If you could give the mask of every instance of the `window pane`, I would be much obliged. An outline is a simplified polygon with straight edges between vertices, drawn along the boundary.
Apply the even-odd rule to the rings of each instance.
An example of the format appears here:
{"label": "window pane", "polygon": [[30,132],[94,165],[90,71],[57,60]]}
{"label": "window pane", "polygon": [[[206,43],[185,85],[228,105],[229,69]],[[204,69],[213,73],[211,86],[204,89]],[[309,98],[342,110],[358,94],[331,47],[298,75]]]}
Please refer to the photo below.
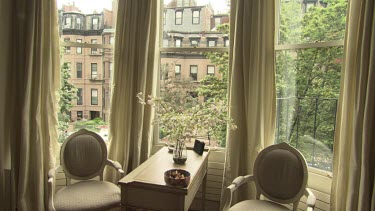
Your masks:
{"label": "window pane", "polygon": [[[72,68],[71,75],[62,75],[63,86],[60,91],[65,91],[64,96],[69,97],[69,93],[72,93],[71,103],[69,105],[69,99],[62,97],[60,101],[67,105],[67,111],[60,109],[59,118],[59,125],[64,125],[59,130],[60,134],[59,141],[62,142],[66,139],[65,130],[68,135],[82,128],[97,132],[106,142],[108,138],[108,117],[110,113],[111,79],[111,69],[113,61],[113,49],[101,47],[100,44],[114,44],[115,40],[114,38],[115,32],[114,26],[116,21],[116,8],[112,8],[113,0],[101,0],[89,5],[86,0],[75,0],[73,4],[71,0],[57,0],[59,12],[60,34],[65,43],[73,42],[99,45],[94,47],[65,47],[66,54],[62,55],[63,64],[71,62]],[[69,29],[64,27],[65,23],[64,17],[70,18],[71,26]],[[71,114],[69,118],[64,118],[67,114]]]}
{"label": "window pane", "polygon": [[91,79],[98,79],[97,64],[96,63],[92,63],[91,66]]}
{"label": "window pane", "polygon": [[309,166],[331,171],[332,169],[332,157],[336,115],[338,98],[339,97],[343,47],[331,47],[327,48],[314,48],[299,50],[285,50],[276,52],[276,60],[277,110],[276,131],[275,138],[276,142],[286,142],[290,143],[302,152],[306,159]]}
{"label": "window pane", "polygon": [[[91,54],[98,54],[97,49],[98,48],[91,48]],[[93,44],[97,44],[97,39],[92,39],[91,42]]]}
{"label": "window pane", "polygon": [[78,88],[77,95],[77,105],[82,105],[83,103],[82,88]]}
{"label": "window pane", "polygon": [[91,105],[98,105],[98,90],[96,89],[91,89]]}
{"label": "window pane", "polygon": [[181,25],[182,23],[182,11],[176,11],[175,16],[175,24],[177,25]]}
{"label": "window pane", "polygon": [[[76,49],[76,53],[78,54],[82,54],[82,48],[81,47],[77,47]],[[82,43],[82,39],[77,39],[76,42],[78,43]]]}
{"label": "window pane", "polygon": [[[317,1],[317,7],[308,3],[305,5],[299,0],[294,0],[286,1],[282,0],[281,5],[279,19],[279,26],[278,33],[279,39],[278,44],[285,44],[312,43],[317,42],[339,40],[343,40],[345,32],[346,18],[347,2],[346,0],[330,1],[328,4],[323,1]],[[308,11],[302,8],[304,8],[309,7]]]}
{"label": "window pane", "polygon": [[77,78],[82,78],[82,63],[77,63],[76,67],[77,69]]}
{"label": "window pane", "polygon": [[200,20],[200,11],[195,10],[194,12],[193,10],[193,15],[192,20],[193,24],[199,24]]}
{"label": "window pane", "polygon": [[210,75],[214,75],[215,73],[215,66],[213,66],[209,65],[208,67],[207,65],[207,74]]}

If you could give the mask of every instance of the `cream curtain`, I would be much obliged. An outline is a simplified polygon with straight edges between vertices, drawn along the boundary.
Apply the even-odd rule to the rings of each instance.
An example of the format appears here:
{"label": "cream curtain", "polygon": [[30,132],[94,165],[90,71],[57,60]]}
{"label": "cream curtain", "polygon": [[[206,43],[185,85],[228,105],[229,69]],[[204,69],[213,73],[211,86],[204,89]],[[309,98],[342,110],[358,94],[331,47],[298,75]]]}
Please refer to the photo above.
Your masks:
{"label": "cream curtain", "polygon": [[[111,102],[110,129],[110,139],[109,158],[118,161],[122,164],[124,170],[127,174],[149,157],[152,144],[152,124],[153,110],[138,103],[136,96],[137,93],[141,92],[147,95],[155,95],[158,63],[158,14],[158,1],[142,0],[119,0],[116,30],[115,55],[113,91]],[[106,171],[106,179],[114,181],[117,178],[113,171]]]}
{"label": "cream curtain", "polygon": [[[274,140],[276,96],[274,61],[275,0],[231,0],[231,20],[230,24],[231,28],[231,46],[230,65],[231,69],[230,74],[229,98],[230,108],[230,115],[234,120],[239,129],[228,132],[225,170],[224,181],[224,187],[228,186],[234,178],[241,175],[252,174],[254,162],[259,152],[266,146],[273,144]],[[255,197],[254,187],[239,190],[238,197],[234,197],[234,202]]]}
{"label": "cream curtain", "polygon": [[344,47],[344,64],[341,83],[341,92],[339,100],[339,109],[337,114],[334,150],[334,166],[331,197],[331,210],[335,211],[354,210],[362,211],[375,210],[375,135],[374,131],[375,125],[375,0],[356,0],[349,3],[349,11],[347,19],[347,29]]}
{"label": "cream curtain", "polygon": [[18,210],[27,210],[44,211],[47,200],[47,182],[46,177],[49,169],[54,166],[54,153],[57,146],[57,120],[56,116],[57,106],[57,96],[59,85],[59,46],[57,9],[55,1],[47,0],[8,0],[11,17],[5,20],[10,27],[8,59],[6,94],[4,139],[11,143],[12,192],[13,210],[15,205]]}
{"label": "cream curtain", "polygon": [[2,29],[2,33],[0,33],[0,93],[0,158],[0,204],[3,210],[10,210],[10,190],[9,177],[7,177],[8,172],[5,172],[10,169],[10,140],[5,140],[4,134],[5,132],[4,128],[6,123],[4,116],[6,112],[5,108],[6,104],[5,88],[6,86],[7,72],[9,65],[9,61],[11,58],[8,51],[10,47],[10,42],[9,42],[11,38],[10,34],[11,18],[12,15],[10,11],[11,9],[11,3],[8,1],[0,1],[0,17]]}

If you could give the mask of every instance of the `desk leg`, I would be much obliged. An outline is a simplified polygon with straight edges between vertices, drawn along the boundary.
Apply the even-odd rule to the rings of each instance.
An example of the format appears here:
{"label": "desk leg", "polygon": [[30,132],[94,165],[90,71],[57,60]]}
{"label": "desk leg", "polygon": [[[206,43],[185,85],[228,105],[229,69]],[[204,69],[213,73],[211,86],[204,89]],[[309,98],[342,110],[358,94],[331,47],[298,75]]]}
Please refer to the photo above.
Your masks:
{"label": "desk leg", "polygon": [[206,195],[205,197],[206,189],[207,175],[207,171],[202,182],[202,196],[201,201],[202,199],[201,204],[201,211],[205,211],[205,207]]}

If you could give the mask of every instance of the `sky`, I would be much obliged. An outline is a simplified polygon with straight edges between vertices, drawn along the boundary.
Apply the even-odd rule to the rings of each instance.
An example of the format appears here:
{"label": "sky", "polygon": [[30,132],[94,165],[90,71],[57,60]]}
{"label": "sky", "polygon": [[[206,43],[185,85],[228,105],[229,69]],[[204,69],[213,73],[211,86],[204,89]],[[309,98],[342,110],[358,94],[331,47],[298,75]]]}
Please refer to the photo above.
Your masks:
{"label": "sky", "polygon": [[[77,7],[80,8],[83,13],[92,13],[95,9],[97,12],[101,12],[103,8],[105,8],[111,10],[112,6],[112,0],[57,0],[57,4],[59,9],[62,8],[63,3],[64,4],[71,4],[74,2]],[[197,0],[198,5],[204,5],[209,3],[210,1],[215,11],[215,14],[218,10],[220,12],[224,12],[227,7],[226,2],[228,1],[224,0]],[[165,5],[166,4],[172,0],[164,0]]]}

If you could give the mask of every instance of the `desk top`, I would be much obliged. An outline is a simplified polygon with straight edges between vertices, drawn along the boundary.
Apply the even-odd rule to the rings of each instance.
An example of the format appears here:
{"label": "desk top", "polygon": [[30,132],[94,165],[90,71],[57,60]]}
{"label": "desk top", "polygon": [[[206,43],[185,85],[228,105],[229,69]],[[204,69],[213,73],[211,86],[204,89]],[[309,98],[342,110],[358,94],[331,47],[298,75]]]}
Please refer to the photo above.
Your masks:
{"label": "desk top", "polygon": [[[168,153],[168,147],[164,147],[146,161],[119,181],[119,185],[146,186],[158,189],[160,188],[166,190],[172,191],[178,193],[178,192],[186,195],[188,191],[194,182],[196,176],[199,170],[204,166],[203,164],[207,161],[209,152],[204,152],[203,155],[199,155],[192,150],[187,150],[187,159],[186,163],[181,165],[174,163],[172,157],[172,153]],[[164,172],[171,169],[183,169],[190,172],[191,175],[189,187],[184,188],[172,186],[167,185],[164,181]]]}

